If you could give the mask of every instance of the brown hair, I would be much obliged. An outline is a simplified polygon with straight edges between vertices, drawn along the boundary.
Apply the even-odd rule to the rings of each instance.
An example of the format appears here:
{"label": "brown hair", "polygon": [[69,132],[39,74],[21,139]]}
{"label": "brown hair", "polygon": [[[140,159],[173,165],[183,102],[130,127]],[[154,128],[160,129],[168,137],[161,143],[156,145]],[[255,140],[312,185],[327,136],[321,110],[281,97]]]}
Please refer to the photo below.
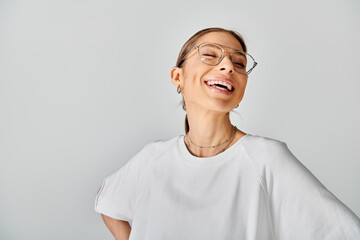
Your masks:
{"label": "brown hair", "polygon": [[[187,40],[181,49],[176,62],[176,67],[177,67],[181,68],[184,62],[184,57],[194,46],[195,48],[195,42],[202,36],[208,33],[213,32],[223,32],[228,33],[235,37],[237,39],[241,46],[244,52],[247,52],[247,48],[243,38],[240,34],[232,30],[225,29],[223,28],[214,27],[212,28],[208,28],[198,31]],[[186,134],[189,130],[189,125],[187,115],[186,113],[185,120],[185,132]],[[182,99],[182,107],[186,112],[186,107],[185,102],[183,97]]]}

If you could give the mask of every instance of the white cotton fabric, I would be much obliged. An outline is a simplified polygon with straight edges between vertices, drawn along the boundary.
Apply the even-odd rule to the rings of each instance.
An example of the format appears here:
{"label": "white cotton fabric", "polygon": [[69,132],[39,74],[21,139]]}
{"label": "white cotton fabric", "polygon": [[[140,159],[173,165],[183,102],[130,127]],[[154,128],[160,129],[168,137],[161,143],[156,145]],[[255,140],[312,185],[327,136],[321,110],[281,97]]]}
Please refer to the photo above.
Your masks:
{"label": "white cotton fabric", "polygon": [[190,154],[184,143],[184,134],[168,140],[149,143],[120,169],[105,179],[95,201],[95,211],[116,219],[128,221],[132,227],[129,240],[261,240],[337,240],[341,239],[352,240],[360,240],[360,219],[320,183],[316,177],[292,154],[284,142],[266,137],[247,134],[222,153],[211,157],[199,158]]}

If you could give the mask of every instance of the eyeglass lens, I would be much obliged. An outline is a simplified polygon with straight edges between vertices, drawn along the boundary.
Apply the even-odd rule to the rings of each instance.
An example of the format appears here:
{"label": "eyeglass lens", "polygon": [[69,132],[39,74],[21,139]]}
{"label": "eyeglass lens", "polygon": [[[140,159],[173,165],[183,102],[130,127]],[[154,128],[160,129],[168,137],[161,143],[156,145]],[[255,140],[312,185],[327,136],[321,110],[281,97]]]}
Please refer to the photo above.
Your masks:
{"label": "eyeglass lens", "polygon": [[[218,46],[214,44],[204,44],[199,46],[199,50],[200,60],[204,63],[210,65],[216,65],[221,61],[222,53],[223,55],[223,50]],[[254,60],[249,56],[248,58],[246,54],[240,52],[234,51],[231,58],[235,71],[236,71],[240,73],[245,74],[254,66]]]}

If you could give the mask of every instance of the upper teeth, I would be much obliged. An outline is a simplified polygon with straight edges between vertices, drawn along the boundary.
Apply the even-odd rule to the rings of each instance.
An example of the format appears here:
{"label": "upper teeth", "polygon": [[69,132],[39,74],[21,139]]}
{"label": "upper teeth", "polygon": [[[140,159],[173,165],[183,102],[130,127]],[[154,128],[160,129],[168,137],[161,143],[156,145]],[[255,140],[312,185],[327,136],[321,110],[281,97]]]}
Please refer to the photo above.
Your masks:
{"label": "upper teeth", "polygon": [[207,81],[206,84],[210,85],[219,84],[226,86],[230,92],[232,90],[232,86],[226,82],[222,81],[217,81],[209,80],[211,81]]}

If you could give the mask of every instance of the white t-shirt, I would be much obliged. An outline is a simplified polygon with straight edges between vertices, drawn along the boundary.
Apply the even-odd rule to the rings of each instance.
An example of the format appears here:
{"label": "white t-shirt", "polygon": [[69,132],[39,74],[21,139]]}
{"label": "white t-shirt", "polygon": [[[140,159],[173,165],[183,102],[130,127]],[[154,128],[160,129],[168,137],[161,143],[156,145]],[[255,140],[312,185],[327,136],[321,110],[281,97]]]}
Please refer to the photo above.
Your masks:
{"label": "white t-shirt", "polygon": [[210,157],[200,158],[190,154],[184,143],[184,136],[181,135],[168,140],[149,143],[120,169],[105,179],[95,201],[95,211],[116,219],[128,221],[131,226],[130,240],[267,240],[336,240],[340,239],[353,240],[360,240],[360,219],[320,183],[318,179],[292,154],[284,142],[274,139],[249,134],[242,137],[223,153]]}

